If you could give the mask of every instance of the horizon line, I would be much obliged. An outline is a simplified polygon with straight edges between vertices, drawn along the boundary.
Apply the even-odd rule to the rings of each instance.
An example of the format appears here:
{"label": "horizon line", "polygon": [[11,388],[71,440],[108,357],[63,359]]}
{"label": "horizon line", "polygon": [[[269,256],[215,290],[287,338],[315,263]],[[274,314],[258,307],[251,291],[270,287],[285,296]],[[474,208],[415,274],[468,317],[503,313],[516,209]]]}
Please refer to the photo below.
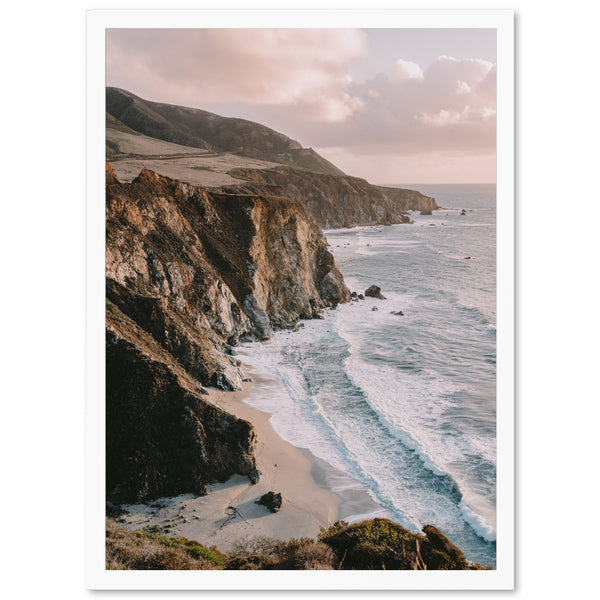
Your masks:
{"label": "horizon line", "polygon": [[370,185],[380,186],[401,185],[405,186],[406,185],[414,186],[423,185],[497,185],[497,182],[441,182],[434,182],[426,183],[422,182],[418,183],[374,183]]}

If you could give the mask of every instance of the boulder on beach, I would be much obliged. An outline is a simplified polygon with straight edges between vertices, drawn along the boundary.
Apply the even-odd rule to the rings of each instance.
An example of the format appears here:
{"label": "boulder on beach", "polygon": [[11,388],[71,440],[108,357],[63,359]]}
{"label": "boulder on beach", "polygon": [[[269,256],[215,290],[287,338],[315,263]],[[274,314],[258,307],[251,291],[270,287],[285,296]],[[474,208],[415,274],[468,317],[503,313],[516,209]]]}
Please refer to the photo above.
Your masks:
{"label": "boulder on beach", "polygon": [[371,285],[370,287],[365,290],[364,295],[367,296],[376,298],[381,299],[387,299],[381,293],[381,289],[379,286],[375,285]]}
{"label": "boulder on beach", "polygon": [[263,496],[255,503],[266,506],[270,511],[274,513],[278,511],[281,507],[282,503],[282,498],[281,493],[277,493],[270,491]]}
{"label": "boulder on beach", "polygon": [[252,470],[248,473],[248,476],[252,484],[255,485],[259,480],[262,473],[261,472],[255,465]]}

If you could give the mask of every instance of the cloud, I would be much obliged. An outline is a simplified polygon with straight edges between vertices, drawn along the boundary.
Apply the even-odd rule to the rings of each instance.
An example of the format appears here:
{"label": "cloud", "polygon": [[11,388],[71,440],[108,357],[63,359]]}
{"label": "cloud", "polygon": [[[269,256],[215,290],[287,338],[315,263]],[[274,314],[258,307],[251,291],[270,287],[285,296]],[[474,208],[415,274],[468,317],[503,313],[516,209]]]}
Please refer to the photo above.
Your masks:
{"label": "cloud", "polygon": [[408,79],[423,79],[423,72],[420,66],[414,62],[406,61],[402,59],[398,59],[394,65],[392,72],[392,76],[395,80],[400,81]]}
{"label": "cloud", "polygon": [[350,65],[366,52],[366,35],[357,29],[179,29],[113,29],[107,31],[107,84],[123,87],[150,99],[199,107],[225,102],[242,102],[248,104],[291,108],[302,113],[304,118],[317,122],[343,122],[364,106],[363,100],[349,93]]}
{"label": "cloud", "polygon": [[425,152],[493,153],[495,149],[496,131],[496,69],[493,63],[477,59],[458,59],[447,56],[441,56],[425,69],[416,64],[401,60],[396,61],[386,73],[381,73],[366,82],[349,84],[350,95],[363,101],[362,109],[354,112],[343,124],[333,123],[316,128],[304,123],[305,137],[310,137],[316,147],[368,147],[371,153],[402,153],[414,155]]}
{"label": "cloud", "polygon": [[[147,99],[196,107],[219,113],[258,121],[320,151],[347,172],[367,174],[362,165],[383,177],[380,164],[390,169],[401,161],[422,171],[429,155],[432,167],[439,165],[447,177],[454,167],[466,168],[464,182],[470,177],[468,164],[479,165],[487,179],[495,159],[496,131],[496,64],[477,58],[458,58],[441,54],[429,64],[419,64],[401,56],[386,55],[386,61],[367,46],[368,37],[363,31],[354,29],[254,29],[138,30],[108,30],[107,35],[107,83],[127,89]],[[369,62],[373,75],[360,80],[352,80],[353,67]]]}

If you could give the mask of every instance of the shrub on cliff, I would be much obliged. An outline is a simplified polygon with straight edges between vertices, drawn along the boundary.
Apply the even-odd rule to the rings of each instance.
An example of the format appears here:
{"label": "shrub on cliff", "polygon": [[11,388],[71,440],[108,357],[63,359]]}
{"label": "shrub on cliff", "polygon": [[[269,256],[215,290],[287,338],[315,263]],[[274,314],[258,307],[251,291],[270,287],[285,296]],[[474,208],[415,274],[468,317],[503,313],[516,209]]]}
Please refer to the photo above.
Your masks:
{"label": "shrub on cliff", "polygon": [[106,530],[106,569],[111,570],[207,570],[222,569],[225,565],[225,555],[212,548],[207,548],[183,538],[170,538],[153,534],[137,532],[130,532],[116,525],[111,519],[107,519]]}
{"label": "shrub on cliff", "polygon": [[226,569],[247,570],[329,570],[337,568],[337,563],[335,555],[331,548],[320,542],[308,538],[292,539],[287,542],[265,538],[238,544],[231,554]]}
{"label": "shrub on cliff", "polygon": [[112,519],[107,519],[106,542],[106,569],[158,570],[209,569],[245,570],[476,570],[492,568],[467,562],[462,552],[432,525],[424,526],[425,535],[415,534],[388,519],[375,519],[351,525],[343,521],[338,521],[327,528],[322,528],[317,540],[307,538],[293,539],[286,542],[262,537],[242,541],[230,552],[226,554],[182,537],[168,537],[146,532],[131,532],[117,526]]}
{"label": "shrub on cliff", "polygon": [[413,533],[390,520],[378,518],[350,525],[338,522],[327,530],[321,530],[320,540],[334,550],[340,569],[389,569],[416,570],[428,569],[443,570],[463,570],[471,568],[460,550],[454,545],[434,527],[429,525],[424,528],[425,536]]}

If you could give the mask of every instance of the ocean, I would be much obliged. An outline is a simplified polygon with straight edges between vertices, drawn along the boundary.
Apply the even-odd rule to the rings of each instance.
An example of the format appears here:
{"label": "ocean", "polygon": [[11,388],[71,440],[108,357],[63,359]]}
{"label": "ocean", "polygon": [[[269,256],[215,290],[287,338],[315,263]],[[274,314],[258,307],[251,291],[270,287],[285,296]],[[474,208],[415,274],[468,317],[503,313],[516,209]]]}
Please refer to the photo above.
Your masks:
{"label": "ocean", "polygon": [[344,499],[361,491],[373,501],[368,504],[348,501],[341,504],[341,518],[353,522],[377,516],[388,517],[417,533],[426,523],[436,526],[474,562],[496,566],[496,212],[495,185],[420,185],[411,187],[435,198],[442,208],[429,217],[411,212],[412,225],[377,226],[325,231],[330,248],[350,290],[362,293],[373,283],[381,287],[385,300],[369,298],[324,311],[324,320],[306,320],[298,332],[277,332],[270,341],[242,345],[239,354],[255,380],[248,403],[271,414],[271,423],[279,435],[333,468],[327,486]]}

